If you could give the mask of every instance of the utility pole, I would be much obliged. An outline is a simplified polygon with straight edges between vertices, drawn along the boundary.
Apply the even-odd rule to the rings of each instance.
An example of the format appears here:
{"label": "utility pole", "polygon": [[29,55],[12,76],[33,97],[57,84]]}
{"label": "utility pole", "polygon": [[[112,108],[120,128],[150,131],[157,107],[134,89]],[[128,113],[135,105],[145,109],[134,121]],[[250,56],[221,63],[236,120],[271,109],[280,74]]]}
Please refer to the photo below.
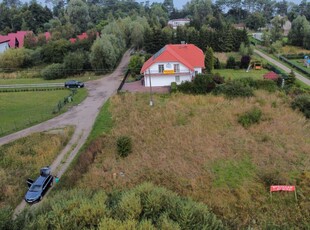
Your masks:
{"label": "utility pole", "polygon": [[154,105],[153,101],[152,88],[151,80],[150,67],[149,70],[149,76],[150,90],[150,104],[149,102],[150,106],[152,106]]}

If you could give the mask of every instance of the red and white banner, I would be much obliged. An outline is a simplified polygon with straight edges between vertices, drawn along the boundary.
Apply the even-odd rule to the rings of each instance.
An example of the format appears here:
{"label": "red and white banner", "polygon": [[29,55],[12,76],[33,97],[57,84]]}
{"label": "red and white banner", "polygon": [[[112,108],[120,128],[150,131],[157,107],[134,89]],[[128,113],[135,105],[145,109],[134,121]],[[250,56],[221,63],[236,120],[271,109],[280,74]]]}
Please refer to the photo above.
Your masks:
{"label": "red and white banner", "polygon": [[270,192],[285,191],[291,192],[295,191],[295,186],[279,185],[274,185],[270,186]]}

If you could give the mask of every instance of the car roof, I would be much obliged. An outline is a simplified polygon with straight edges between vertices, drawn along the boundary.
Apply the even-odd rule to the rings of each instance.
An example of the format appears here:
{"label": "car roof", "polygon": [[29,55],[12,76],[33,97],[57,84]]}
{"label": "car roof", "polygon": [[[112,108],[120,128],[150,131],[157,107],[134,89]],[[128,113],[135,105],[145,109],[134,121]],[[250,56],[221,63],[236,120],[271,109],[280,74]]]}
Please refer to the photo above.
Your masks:
{"label": "car roof", "polygon": [[36,185],[42,185],[48,176],[44,177],[45,176],[39,176],[35,182],[33,183]]}

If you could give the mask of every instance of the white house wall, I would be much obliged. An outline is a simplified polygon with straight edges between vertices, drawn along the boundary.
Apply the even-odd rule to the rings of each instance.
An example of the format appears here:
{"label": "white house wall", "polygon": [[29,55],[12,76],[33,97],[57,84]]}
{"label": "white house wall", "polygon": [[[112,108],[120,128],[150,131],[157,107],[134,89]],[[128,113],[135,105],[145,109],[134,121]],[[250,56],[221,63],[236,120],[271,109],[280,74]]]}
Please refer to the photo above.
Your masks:
{"label": "white house wall", "polygon": [[3,42],[5,43],[1,43],[0,46],[0,53],[2,53],[9,48],[8,42]]}
{"label": "white house wall", "polygon": [[166,75],[152,76],[151,79],[148,77],[150,76],[145,76],[144,79],[144,84],[146,87],[150,87],[150,80],[151,80],[151,83],[152,87],[161,86],[170,86],[172,82],[175,82],[178,84],[181,84],[181,82],[190,81],[192,80],[192,77],[188,75],[186,76],[180,76],[180,81],[178,82],[176,82],[176,79],[177,74],[175,75]]}

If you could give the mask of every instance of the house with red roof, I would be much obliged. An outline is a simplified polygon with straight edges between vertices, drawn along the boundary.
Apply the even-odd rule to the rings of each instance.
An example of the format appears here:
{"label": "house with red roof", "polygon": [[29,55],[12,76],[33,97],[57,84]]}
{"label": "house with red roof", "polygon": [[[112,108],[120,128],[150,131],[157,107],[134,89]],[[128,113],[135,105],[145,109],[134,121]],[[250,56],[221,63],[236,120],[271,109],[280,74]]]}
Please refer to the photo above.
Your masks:
{"label": "house with red roof", "polygon": [[204,55],[203,51],[196,46],[192,44],[169,44],[164,47],[155,54],[149,59],[145,62],[140,72],[144,75],[144,84],[146,87],[155,86],[170,86],[173,81],[179,84],[186,81],[190,81],[194,78],[196,74],[202,73],[202,69],[206,68],[205,67],[204,62]]}

